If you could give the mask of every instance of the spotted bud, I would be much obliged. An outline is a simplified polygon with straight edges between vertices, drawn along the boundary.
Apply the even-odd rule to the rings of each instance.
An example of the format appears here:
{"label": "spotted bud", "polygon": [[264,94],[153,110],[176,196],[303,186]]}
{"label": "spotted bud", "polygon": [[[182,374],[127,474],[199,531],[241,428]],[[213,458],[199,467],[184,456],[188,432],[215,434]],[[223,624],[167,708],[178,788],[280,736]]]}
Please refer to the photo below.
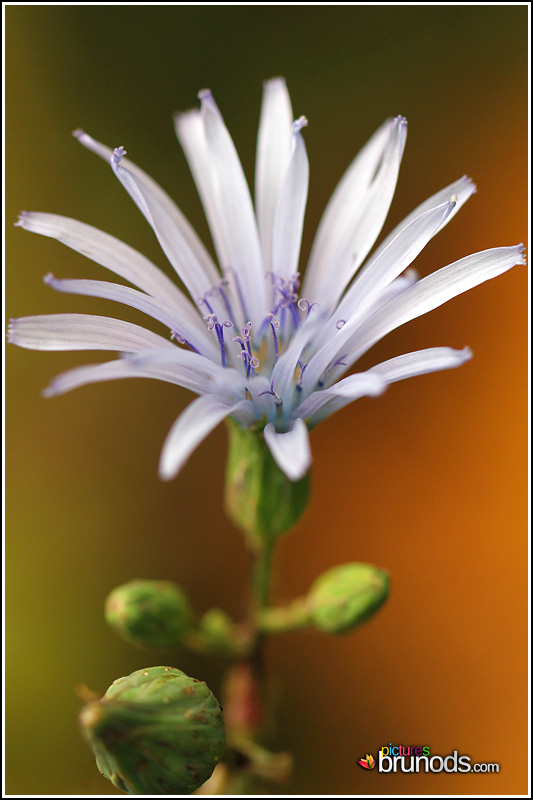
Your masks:
{"label": "spotted bud", "polygon": [[145,647],[173,647],[181,642],[184,634],[192,623],[192,614],[187,597],[178,585],[168,581],[134,580],[113,590],[106,600],[105,614],[108,624],[121,636],[131,643]]}
{"label": "spotted bud", "polygon": [[334,567],[320,576],[312,586],[308,596],[311,622],[321,631],[333,634],[345,633],[374,614],[386,600],[389,588],[389,582],[387,573],[368,564],[350,563]]}
{"label": "spotted bud", "polygon": [[220,705],[205,683],[188,677],[179,669],[159,666],[137,671],[115,681],[102,698],[88,703],[81,712],[79,720],[82,731],[96,757],[96,763],[102,775],[125,793],[141,795],[167,795],[190,794],[208,779],[222,756],[225,745],[223,714]]}

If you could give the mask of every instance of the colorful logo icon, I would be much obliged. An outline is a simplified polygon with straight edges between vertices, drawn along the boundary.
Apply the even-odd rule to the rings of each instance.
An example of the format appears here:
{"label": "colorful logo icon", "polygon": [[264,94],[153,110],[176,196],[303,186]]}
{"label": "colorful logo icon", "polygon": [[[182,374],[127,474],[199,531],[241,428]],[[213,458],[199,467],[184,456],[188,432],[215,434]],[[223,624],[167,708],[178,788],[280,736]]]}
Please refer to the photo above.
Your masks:
{"label": "colorful logo icon", "polygon": [[372,755],[367,754],[365,758],[357,761],[359,762],[356,762],[362,767],[366,769],[373,769],[375,766],[375,760]]}

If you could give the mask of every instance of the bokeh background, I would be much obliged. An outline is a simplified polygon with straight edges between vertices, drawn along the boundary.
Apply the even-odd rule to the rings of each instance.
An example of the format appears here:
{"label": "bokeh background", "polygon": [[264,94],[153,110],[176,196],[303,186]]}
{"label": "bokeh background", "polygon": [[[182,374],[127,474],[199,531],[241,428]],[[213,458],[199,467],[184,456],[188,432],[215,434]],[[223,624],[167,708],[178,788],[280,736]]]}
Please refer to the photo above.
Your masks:
{"label": "bokeh background", "polygon": [[[267,661],[279,689],[277,747],[295,751],[296,770],[289,794],[510,794],[527,792],[527,268],[520,267],[391,334],[365,357],[362,367],[410,350],[439,345],[471,346],[476,358],[463,368],[394,385],[380,399],[359,401],[325,422],[312,433],[314,494],[306,519],[279,544],[274,595],[280,598],[303,594],[318,573],[345,560],[366,560],[390,571],[392,588],[389,604],[359,632],[337,639],[307,632],[271,641]],[[55,212],[78,218],[117,235],[167,269],[154,235],[104,163],[78,145],[69,133],[79,126],[111,146],[122,145],[177,201],[207,242],[208,229],[184,158],[174,138],[171,112],[196,105],[196,91],[208,85],[213,91],[252,181],[262,81],[279,73],[287,78],[295,114],[310,118],[305,136],[312,169],[303,248],[303,264],[325,203],[355,153],[388,115],[404,114],[409,120],[409,135],[398,187],[385,233],[423,199],[466,172],[476,180],[479,192],[416,261],[422,275],[475,250],[525,241],[527,230],[527,10],[526,6],[249,7],[243,6],[7,6],[7,316],[74,311],[145,319],[105,301],[57,295],[42,283],[42,276],[109,278],[104,270],[57,243],[10,226],[21,209]],[[173,420],[191,399],[187,392],[148,380],[91,386],[49,401],[39,395],[53,375],[102,354],[38,353],[7,348],[7,792],[19,794],[113,794],[77,731],[76,683],[103,692],[114,678],[150,664],[172,663],[219,690],[222,666],[184,652],[142,653],[117,640],[102,620],[103,601],[113,586],[137,577],[174,579],[187,588],[200,610],[221,604],[236,616],[242,613],[248,563],[241,537],[222,513],[226,434],[222,426],[200,447],[176,481],[162,484],[155,474],[161,445]],[[429,745],[434,753],[459,752],[502,765],[499,775],[381,775],[358,768],[357,759],[387,743]]]}

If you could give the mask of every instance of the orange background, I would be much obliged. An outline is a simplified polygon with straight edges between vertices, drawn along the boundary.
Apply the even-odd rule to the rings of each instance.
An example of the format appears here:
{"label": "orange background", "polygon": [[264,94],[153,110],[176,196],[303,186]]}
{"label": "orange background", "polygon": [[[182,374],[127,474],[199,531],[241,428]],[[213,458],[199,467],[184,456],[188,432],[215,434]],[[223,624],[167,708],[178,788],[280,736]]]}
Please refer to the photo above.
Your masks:
{"label": "orange background", "polygon": [[[312,435],[314,492],[307,517],[278,547],[274,596],[289,597],[304,593],[317,574],[344,560],[366,560],[390,571],[392,588],[388,605],[358,632],[339,638],[304,632],[271,641],[267,661],[279,690],[277,748],[294,750],[297,770],[288,791],[294,794],[519,794],[527,791],[527,269],[520,266],[388,336],[367,355],[360,366],[431,345],[472,346],[475,358],[462,368],[395,384],[379,399],[362,399],[320,425]],[[74,311],[144,319],[104,301],[56,295],[40,281],[44,274],[110,279],[101,268],[54,242],[10,227],[20,209],[55,212],[78,218],[117,235],[162,265],[166,262],[148,226],[105,165],[69,136],[79,126],[111,146],[120,145],[173,195],[206,242],[208,235],[202,209],[172,130],[171,112],[195,105],[197,90],[212,88],[251,180],[262,81],[278,73],[286,76],[296,116],[306,114],[311,180],[303,249],[306,257],[322,210],[340,176],[363,143],[388,115],[405,114],[410,127],[398,188],[385,233],[422,200],[466,172],[476,180],[479,192],[416,261],[422,275],[476,250],[526,241],[527,219],[527,14],[526,6],[254,7],[12,7],[7,7],[7,316]],[[102,693],[117,676],[157,662],[172,663],[219,690],[221,666],[184,652],[142,653],[117,640],[103,620],[103,600],[114,586],[136,577],[174,579],[187,588],[200,610],[220,604],[236,615],[242,613],[247,564],[242,539],[221,512],[226,438],[223,426],[200,447],[176,481],[162,484],[155,474],[161,445],[174,418],[192,397],[187,392],[155,382],[133,381],[94,385],[50,401],[39,396],[51,377],[73,365],[102,360],[101,354],[44,354],[7,348],[7,792],[15,794],[109,794],[115,791],[97,772],[92,755],[77,732],[75,685],[81,682]],[[358,768],[356,760],[388,743],[426,745],[442,756],[456,749],[478,761],[500,762],[499,775],[381,775]]]}

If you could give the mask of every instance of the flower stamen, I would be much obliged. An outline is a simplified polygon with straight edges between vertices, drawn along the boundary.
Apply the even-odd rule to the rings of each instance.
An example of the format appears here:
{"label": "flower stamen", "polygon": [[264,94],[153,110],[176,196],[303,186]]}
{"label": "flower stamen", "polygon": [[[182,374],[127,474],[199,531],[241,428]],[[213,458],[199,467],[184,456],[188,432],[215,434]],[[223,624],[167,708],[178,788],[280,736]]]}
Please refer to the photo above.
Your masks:
{"label": "flower stamen", "polygon": [[283,402],[279,395],[274,391],[274,379],[272,379],[269,389],[259,393],[259,396],[267,395],[271,395],[274,399],[277,406],[281,408]]}
{"label": "flower stamen", "polygon": [[272,312],[266,315],[266,319],[270,324],[271,329],[273,337],[274,345],[274,363],[277,363],[279,356],[279,347],[278,340],[276,332],[276,328],[279,328],[279,321],[277,320]]}
{"label": "flower stamen", "polygon": [[171,330],[170,337],[171,341],[176,341],[178,344],[185,345],[190,348],[194,352],[200,354],[200,351],[195,347],[176,330]]}
{"label": "flower stamen", "polygon": [[[227,367],[227,360],[223,332],[223,327],[233,327],[233,322],[226,320],[220,324],[216,315],[212,313],[205,317],[204,320],[208,325],[208,330],[215,330],[221,350],[221,363],[223,367]],[[207,302],[204,298],[203,302],[207,305]]]}
{"label": "flower stamen", "polygon": [[246,375],[248,381],[249,379],[251,370],[255,370],[259,365],[259,361],[252,353],[250,344],[251,340],[250,331],[253,324],[249,321],[241,330],[241,336],[234,337],[233,341],[241,345],[241,353],[237,356],[245,363],[246,369]]}
{"label": "flower stamen", "polygon": [[299,359],[297,363],[300,368],[300,373],[297,381],[296,388],[298,391],[302,391],[303,387],[303,376],[306,369],[309,363],[303,364]]}
{"label": "flower stamen", "polygon": [[344,354],[326,369],[317,383],[317,385],[321,388],[323,387],[326,380],[328,376],[331,372],[336,366],[342,366],[340,365],[346,366],[346,364],[343,360],[348,354]]}
{"label": "flower stamen", "polygon": [[308,317],[311,311],[314,307],[320,305],[316,302],[311,302],[305,298],[300,298],[297,304],[299,309],[306,312],[306,318]]}

